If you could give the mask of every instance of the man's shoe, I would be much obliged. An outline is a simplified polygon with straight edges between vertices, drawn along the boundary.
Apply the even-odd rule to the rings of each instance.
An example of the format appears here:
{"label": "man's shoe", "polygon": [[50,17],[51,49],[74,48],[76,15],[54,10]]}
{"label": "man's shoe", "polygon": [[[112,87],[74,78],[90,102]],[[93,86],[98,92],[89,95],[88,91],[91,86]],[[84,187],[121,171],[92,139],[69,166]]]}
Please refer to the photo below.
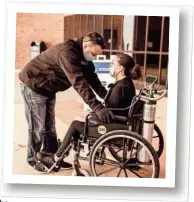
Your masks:
{"label": "man's shoe", "polygon": [[36,164],[28,163],[28,166],[32,169],[34,169],[35,165]]}
{"label": "man's shoe", "polygon": [[37,161],[35,165],[30,165],[29,163],[29,167],[33,169],[34,171],[34,172],[38,173],[43,174],[47,173],[48,168],[41,162],[39,161]]}

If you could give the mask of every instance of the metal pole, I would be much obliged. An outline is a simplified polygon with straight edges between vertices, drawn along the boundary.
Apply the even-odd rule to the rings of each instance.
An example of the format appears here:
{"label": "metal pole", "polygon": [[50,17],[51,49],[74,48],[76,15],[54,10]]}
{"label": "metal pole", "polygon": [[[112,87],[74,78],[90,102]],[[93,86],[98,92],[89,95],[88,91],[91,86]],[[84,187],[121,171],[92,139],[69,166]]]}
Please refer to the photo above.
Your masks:
{"label": "metal pole", "polygon": [[[136,47],[137,42],[138,38],[137,40],[138,28],[138,16],[135,16],[134,19],[134,34],[133,41],[134,39],[133,46],[133,52],[135,47]],[[136,61],[136,53],[134,58],[135,58]]]}
{"label": "metal pole", "polygon": [[70,36],[70,16],[68,16],[68,38],[72,38]]}
{"label": "metal pole", "polygon": [[144,53],[145,51],[144,58],[144,71],[143,76],[144,76],[143,80],[144,80],[146,76],[146,72],[147,58],[147,46],[148,38],[149,24],[149,16],[147,16],[146,19],[146,30],[145,41],[145,45],[144,49],[145,47],[144,51],[145,49]]}
{"label": "metal pole", "polygon": [[103,38],[104,36],[104,31],[103,33],[104,26],[103,22],[104,18],[103,14],[101,17],[101,34]]}
{"label": "metal pole", "polygon": [[88,31],[88,15],[86,15],[86,35]]}
{"label": "metal pole", "polygon": [[77,38],[76,23],[76,15],[74,15],[74,38]]}
{"label": "metal pole", "polygon": [[112,48],[113,34],[113,15],[111,15],[111,37],[110,50],[110,57],[112,53]]}
{"label": "metal pole", "polygon": [[123,48],[123,28],[124,16],[122,16],[121,29],[121,33],[120,31],[121,35],[121,39],[119,40],[121,40],[121,44],[119,50],[122,50]]}
{"label": "metal pole", "polygon": [[93,17],[94,15],[93,24],[93,30],[96,31],[95,22],[96,18],[94,14]]}
{"label": "metal pole", "polygon": [[80,26],[79,24],[80,30],[80,36],[82,36],[82,28],[81,21],[82,15],[80,13],[80,23],[79,21]]}
{"label": "metal pole", "polygon": [[165,18],[166,17],[162,16],[161,30],[160,45],[160,51],[159,60],[159,64],[158,79],[158,86],[160,84],[161,72],[162,54],[161,55],[163,45],[163,41],[164,29]]}

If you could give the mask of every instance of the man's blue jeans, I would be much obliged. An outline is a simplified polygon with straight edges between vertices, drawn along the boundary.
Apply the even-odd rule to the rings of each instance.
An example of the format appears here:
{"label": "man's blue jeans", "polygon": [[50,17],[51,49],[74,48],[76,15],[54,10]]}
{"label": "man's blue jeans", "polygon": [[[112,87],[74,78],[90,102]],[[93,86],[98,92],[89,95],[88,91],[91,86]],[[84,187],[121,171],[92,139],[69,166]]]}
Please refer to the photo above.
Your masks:
{"label": "man's blue jeans", "polygon": [[37,159],[36,158],[36,154],[41,150],[45,152],[51,153],[55,153],[57,150],[58,146],[57,141],[57,137],[55,125],[55,109],[56,95],[53,96],[48,98],[35,92],[29,88],[24,84],[21,83],[20,88],[21,86],[21,92],[24,100],[25,106],[25,113],[28,125],[28,134],[27,157],[27,161],[31,166],[35,165]]}

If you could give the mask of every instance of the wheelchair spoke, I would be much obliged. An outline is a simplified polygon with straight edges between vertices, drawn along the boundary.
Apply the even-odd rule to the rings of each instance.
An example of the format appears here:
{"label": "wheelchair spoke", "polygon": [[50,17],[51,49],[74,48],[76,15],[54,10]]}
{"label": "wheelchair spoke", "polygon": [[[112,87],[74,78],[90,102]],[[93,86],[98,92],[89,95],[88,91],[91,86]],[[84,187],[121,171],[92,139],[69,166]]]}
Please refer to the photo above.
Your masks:
{"label": "wheelchair spoke", "polygon": [[123,149],[119,149],[119,150],[114,153],[117,153],[119,152]]}
{"label": "wheelchair spoke", "polygon": [[119,177],[122,170],[122,169],[121,167],[117,176],[118,177]]}
{"label": "wheelchair spoke", "polygon": [[117,161],[121,162],[121,160],[117,154],[112,147],[111,148],[109,144],[109,148],[108,146],[110,152],[114,157]]}
{"label": "wheelchair spoke", "polygon": [[114,167],[109,169],[102,172],[98,174],[98,176],[106,173],[110,171],[112,171],[118,168],[117,166]]}
{"label": "wheelchair spoke", "polygon": [[129,159],[125,161],[124,165],[125,164],[128,163],[130,159],[138,153],[143,147],[142,145],[133,155],[131,155]]}
{"label": "wheelchair spoke", "polygon": [[132,155],[134,147],[135,142],[134,140],[131,147],[132,149],[131,148],[130,158],[132,158]]}
{"label": "wheelchair spoke", "polygon": [[124,170],[125,176],[128,177],[126,170],[125,168]]}
{"label": "wheelchair spoke", "polygon": [[138,174],[133,170],[129,168],[127,168],[128,170],[137,176],[137,177],[141,178],[143,177]]}
{"label": "wheelchair spoke", "polygon": [[131,157],[131,158],[137,154],[143,147],[142,145]]}
{"label": "wheelchair spoke", "polygon": [[124,164],[124,160],[126,159],[127,152],[126,147],[126,142],[124,138],[123,139],[123,160],[122,160]]}
{"label": "wheelchair spoke", "polygon": [[[112,160],[111,159],[107,159],[107,157],[104,162],[104,164],[109,165],[115,165],[120,166],[120,163]],[[107,162],[106,163],[106,161],[107,161]],[[113,164],[110,164],[111,163]]]}
{"label": "wheelchair spoke", "polygon": [[101,157],[102,159],[102,157],[104,153],[105,147],[102,148],[100,159]]}
{"label": "wheelchair spoke", "polygon": [[127,163],[126,166],[149,166],[153,164],[150,162],[146,163],[131,163],[128,165]]}

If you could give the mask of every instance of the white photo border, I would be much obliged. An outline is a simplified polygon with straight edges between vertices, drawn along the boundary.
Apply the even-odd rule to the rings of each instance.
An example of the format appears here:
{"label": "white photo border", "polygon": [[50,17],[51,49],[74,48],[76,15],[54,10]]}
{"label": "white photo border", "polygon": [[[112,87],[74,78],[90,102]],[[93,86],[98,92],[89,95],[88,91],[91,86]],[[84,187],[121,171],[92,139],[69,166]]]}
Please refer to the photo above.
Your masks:
{"label": "white photo border", "polygon": [[[193,174],[194,168],[194,157],[190,154],[194,154],[194,134],[194,105],[191,104],[191,111],[190,118],[191,116],[190,123],[190,132],[189,141],[190,145],[189,154],[189,177],[188,194],[188,202],[190,202],[194,201],[194,194],[193,189],[194,185],[194,181],[192,176],[194,176]],[[191,103],[194,103],[194,80],[193,82],[194,76],[194,69],[193,71],[194,65],[194,5],[193,7],[193,16],[192,33],[192,64],[191,73],[192,77],[191,88]]]}
{"label": "white photo border", "polygon": [[[66,185],[76,185],[111,186],[153,187],[175,187],[175,180],[176,138],[177,103],[176,96],[177,98],[178,78],[178,63],[179,19],[179,8],[163,8],[157,7],[157,10],[153,7],[125,5],[110,5],[88,4],[79,4],[79,5],[68,3],[63,8],[62,3],[53,4],[55,3],[42,3],[38,4],[32,3],[24,3],[8,2],[8,9],[7,18],[8,18],[6,42],[6,58],[5,87],[6,89],[4,99],[4,121],[4,145],[3,149],[4,175],[4,183],[25,184],[43,184]],[[15,49],[16,27],[16,12],[35,13],[53,13],[76,14],[80,13],[85,14],[103,14],[126,15],[130,13],[130,15],[159,16],[170,16],[169,47],[169,55],[168,78],[170,78],[168,85],[168,98],[167,129],[166,154],[166,179],[132,179],[128,180],[119,178],[119,180],[115,178],[87,178],[83,178],[68,176],[58,176],[54,177],[44,176],[14,175],[12,173],[12,159],[13,143],[14,121],[14,93],[15,59]]]}

